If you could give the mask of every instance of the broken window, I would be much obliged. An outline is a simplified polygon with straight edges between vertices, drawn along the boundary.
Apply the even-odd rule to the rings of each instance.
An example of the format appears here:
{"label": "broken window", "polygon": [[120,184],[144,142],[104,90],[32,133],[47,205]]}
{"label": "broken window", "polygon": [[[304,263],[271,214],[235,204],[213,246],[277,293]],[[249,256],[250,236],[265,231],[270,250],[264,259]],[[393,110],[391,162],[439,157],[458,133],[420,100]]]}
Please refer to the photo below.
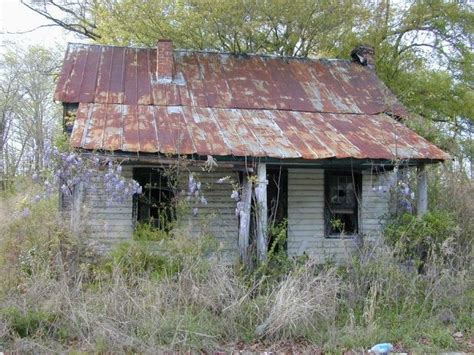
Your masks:
{"label": "broken window", "polygon": [[172,179],[160,168],[134,168],[133,177],[142,187],[142,193],[134,197],[134,211],[135,221],[145,223],[149,223],[157,228],[167,232],[172,229],[176,217],[174,184]]}
{"label": "broken window", "polygon": [[63,103],[63,130],[66,134],[70,136],[72,133],[73,128],[76,118],[79,104],[77,103]]}
{"label": "broken window", "polygon": [[331,172],[326,172],[325,177],[325,213],[326,235],[329,237],[336,237],[345,234],[356,234],[358,231],[358,200],[361,178],[360,174],[353,173]]}

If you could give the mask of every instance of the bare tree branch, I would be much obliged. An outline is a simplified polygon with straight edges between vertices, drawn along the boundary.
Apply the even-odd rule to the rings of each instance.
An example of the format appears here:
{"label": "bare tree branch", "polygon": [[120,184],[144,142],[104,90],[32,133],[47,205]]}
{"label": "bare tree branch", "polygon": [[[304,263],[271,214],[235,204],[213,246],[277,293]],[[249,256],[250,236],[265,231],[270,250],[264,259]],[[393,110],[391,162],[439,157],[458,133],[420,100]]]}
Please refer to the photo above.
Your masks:
{"label": "bare tree branch", "polygon": [[[96,25],[88,19],[83,10],[82,16],[80,16],[73,10],[64,6],[60,5],[52,0],[46,0],[42,3],[42,7],[33,5],[25,0],[20,0],[21,4],[52,22],[51,26],[58,26],[70,31],[94,40],[98,40],[100,36],[96,31]],[[64,14],[63,18],[56,17],[49,12],[47,8],[47,3],[59,9]],[[67,21],[72,18],[76,21],[74,22]]]}
{"label": "bare tree branch", "polygon": [[52,27],[58,26],[54,24],[44,24],[46,25],[41,25],[28,30],[22,31],[17,31],[13,32],[7,31],[1,31],[0,34],[13,35],[21,34],[25,34],[33,32],[41,28]]}

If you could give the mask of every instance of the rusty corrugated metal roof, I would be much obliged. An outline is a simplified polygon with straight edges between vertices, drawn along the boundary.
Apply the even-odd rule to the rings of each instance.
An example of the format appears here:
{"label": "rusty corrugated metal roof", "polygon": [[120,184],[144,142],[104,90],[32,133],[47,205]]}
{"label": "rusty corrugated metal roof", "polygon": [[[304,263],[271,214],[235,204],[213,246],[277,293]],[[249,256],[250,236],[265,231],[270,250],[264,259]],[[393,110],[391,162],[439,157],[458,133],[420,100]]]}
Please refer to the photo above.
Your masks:
{"label": "rusty corrugated metal roof", "polygon": [[269,56],[237,56],[228,54],[174,51],[174,80],[170,83],[162,83],[156,76],[156,49],[117,47],[90,45],[69,45],[54,99],[64,102],[80,104],[71,139],[72,146],[93,150],[99,149],[116,151],[227,156],[227,155],[284,158],[319,159],[328,158],[360,158],[383,159],[403,158],[444,160],[448,157],[445,153],[384,113],[389,112],[399,116],[406,116],[406,110],[370,69],[349,61],[278,58]]}
{"label": "rusty corrugated metal roof", "polygon": [[385,112],[405,113],[404,108],[386,88],[373,71],[356,63],[342,60],[321,60],[248,55],[244,56],[215,53],[179,51],[174,51],[174,80],[172,84],[160,83],[156,76],[156,49],[102,46],[94,45],[70,45],[65,60],[64,67],[57,86],[55,99],[62,102],[109,103],[132,105],[183,106],[247,109],[291,110],[309,112],[354,113],[375,114]]}
{"label": "rusty corrugated metal roof", "polygon": [[224,156],[251,156],[258,157],[316,159],[334,158],[379,159],[446,159],[445,153],[395,120],[384,114],[373,115],[359,114],[341,114],[272,110],[252,110],[178,106],[126,105],[118,104],[80,103],[71,140],[73,147],[95,150],[173,154],[190,154]]}

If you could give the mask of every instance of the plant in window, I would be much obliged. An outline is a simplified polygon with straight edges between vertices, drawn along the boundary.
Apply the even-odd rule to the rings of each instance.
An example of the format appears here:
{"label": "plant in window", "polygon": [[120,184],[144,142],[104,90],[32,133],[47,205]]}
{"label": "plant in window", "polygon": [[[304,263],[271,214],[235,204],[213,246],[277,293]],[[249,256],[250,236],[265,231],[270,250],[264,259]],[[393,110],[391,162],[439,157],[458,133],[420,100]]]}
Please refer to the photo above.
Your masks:
{"label": "plant in window", "polygon": [[335,231],[339,231],[340,234],[344,233],[345,225],[342,219],[337,218],[333,218],[330,220],[331,230]]}

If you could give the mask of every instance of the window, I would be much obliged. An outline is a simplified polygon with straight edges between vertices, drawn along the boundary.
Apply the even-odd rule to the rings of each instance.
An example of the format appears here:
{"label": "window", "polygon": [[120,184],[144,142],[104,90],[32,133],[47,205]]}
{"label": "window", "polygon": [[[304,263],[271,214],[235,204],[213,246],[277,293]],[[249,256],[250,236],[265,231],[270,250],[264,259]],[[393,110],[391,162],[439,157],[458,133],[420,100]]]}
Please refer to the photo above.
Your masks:
{"label": "window", "polygon": [[63,131],[69,135],[69,137],[72,133],[75,119],[76,121],[77,112],[79,104],[77,103],[63,103]]}
{"label": "window", "polygon": [[336,237],[342,234],[355,234],[358,230],[358,196],[360,196],[360,183],[361,179],[360,174],[353,173],[330,172],[325,173],[325,213],[326,235],[329,237]]}
{"label": "window", "polygon": [[135,221],[140,222],[149,223],[162,230],[167,231],[171,229],[176,214],[174,200],[175,195],[173,186],[173,181],[164,173],[162,169],[156,168],[134,168],[133,178],[142,186],[142,194],[134,196],[134,209]]}

